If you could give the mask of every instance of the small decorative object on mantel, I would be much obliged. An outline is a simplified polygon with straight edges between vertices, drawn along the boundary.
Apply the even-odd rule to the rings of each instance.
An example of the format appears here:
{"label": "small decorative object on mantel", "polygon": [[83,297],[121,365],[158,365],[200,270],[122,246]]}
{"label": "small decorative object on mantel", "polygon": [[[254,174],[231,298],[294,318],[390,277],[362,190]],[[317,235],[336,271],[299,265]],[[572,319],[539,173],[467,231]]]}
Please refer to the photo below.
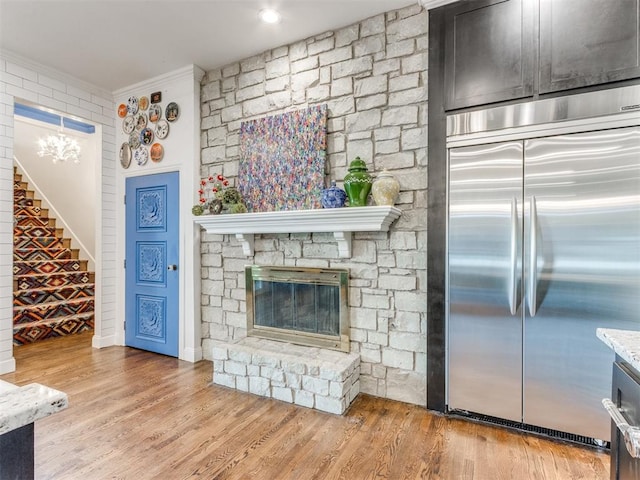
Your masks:
{"label": "small decorative object on mantel", "polygon": [[349,199],[349,207],[361,207],[367,205],[367,199],[371,190],[372,184],[372,176],[367,172],[367,168],[365,162],[357,156],[350,164],[348,171],[349,172],[344,179],[344,184],[347,195]]}
{"label": "small decorative object on mantel", "polygon": [[345,191],[337,186],[335,181],[331,181],[331,186],[328,188],[322,190],[321,199],[322,206],[325,208],[339,208],[344,207],[347,196]]}
{"label": "small decorative object on mantel", "polygon": [[195,216],[199,216],[203,214],[205,210],[204,206],[200,205],[194,205],[192,208],[192,214]]}
{"label": "small decorative object on mantel", "polygon": [[372,186],[372,195],[376,205],[383,206],[393,206],[398,196],[400,189],[399,183],[391,173],[384,168],[383,171],[377,175],[377,177]]}
{"label": "small decorative object on mantel", "polygon": [[[246,213],[247,209],[243,201],[242,196],[237,188],[229,186],[229,181],[222,175],[213,175],[200,181],[200,187],[198,191],[199,197],[199,205],[193,206],[192,213],[195,215],[201,215],[207,212],[211,214],[230,213]],[[202,209],[196,208],[197,207],[202,207]]]}

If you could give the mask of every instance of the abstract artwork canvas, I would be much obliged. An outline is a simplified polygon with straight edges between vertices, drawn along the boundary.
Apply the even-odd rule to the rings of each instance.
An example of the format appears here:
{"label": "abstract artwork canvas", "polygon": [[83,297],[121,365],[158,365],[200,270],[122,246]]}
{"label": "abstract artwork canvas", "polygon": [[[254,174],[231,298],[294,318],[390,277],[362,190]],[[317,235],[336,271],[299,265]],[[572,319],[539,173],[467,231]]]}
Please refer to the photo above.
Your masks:
{"label": "abstract artwork canvas", "polygon": [[239,189],[244,199],[249,212],[316,209],[321,207],[320,198],[324,183],[326,148],[327,105],[319,105],[304,109],[240,123],[240,163],[238,177]]}

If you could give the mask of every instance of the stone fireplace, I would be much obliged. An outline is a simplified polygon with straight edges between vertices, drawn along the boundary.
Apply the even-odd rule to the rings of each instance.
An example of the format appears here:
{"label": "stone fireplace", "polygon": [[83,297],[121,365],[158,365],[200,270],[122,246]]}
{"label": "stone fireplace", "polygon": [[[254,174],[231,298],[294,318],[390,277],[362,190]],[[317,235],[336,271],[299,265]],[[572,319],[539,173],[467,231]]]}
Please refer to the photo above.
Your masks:
{"label": "stone fireplace", "polygon": [[[350,282],[360,294],[355,296],[358,302],[366,301],[376,290],[363,294],[363,278],[348,280],[350,270],[296,265],[271,267],[267,277],[263,271],[246,270],[244,256],[253,256],[256,260],[264,255],[264,241],[256,242],[255,236],[269,234],[321,234],[318,238],[327,252],[322,256],[350,260],[362,270],[362,263],[375,264],[375,258],[367,255],[370,250],[362,246],[374,240],[360,240],[360,247],[352,258],[352,237],[356,231],[368,236],[388,231],[391,223],[401,215],[401,209],[389,206],[370,206],[333,209],[297,210],[246,213],[239,215],[204,215],[193,220],[212,235],[234,235],[239,247],[226,245],[225,264],[227,268],[235,263],[238,272],[244,275],[244,282],[238,278],[235,298],[219,299],[223,304],[245,298],[246,311],[228,312],[226,318],[232,321],[240,336],[228,335],[212,343],[213,383],[243,391],[336,414],[344,413],[361,389],[361,360],[371,360],[368,353],[376,343],[362,344],[362,337],[354,340],[353,331],[360,336],[371,322],[377,323],[377,310],[359,309],[365,314],[353,315],[354,307],[346,301],[353,296],[347,289]],[[274,336],[276,320],[286,326],[296,325],[296,331],[277,328],[279,337]],[[386,359],[396,365],[395,349],[387,349]],[[257,302],[267,313],[250,312]],[[370,338],[375,342],[384,333],[371,333]],[[247,281],[253,289],[251,296],[247,296]],[[327,307],[323,313],[317,313],[318,306]],[[401,277],[392,274],[394,284]],[[305,256],[304,246],[297,257]],[[327,276],[313,277],[318,271]],[[256,330],[267,335],[255,336]],[[292,271],[299,277],[292,281]],[[402,386],[406,385],[404,374]]]}
{"label": "stone fireplace", "polygon": [[311,268],[253,265],[245,268],[247,307],[247,337],[236,342],[220,344],[213,349],[214,383],[303,406],[342,415],[359,392],[360,358],[358,354],[349,354],[348,293],[348,269]]}
{"label": "stone fireplace", "polygon": [[349,352],[348,289],[348,269],[332,269],[253,265],[245,268],[247,304],[247,335],[305,345]]}

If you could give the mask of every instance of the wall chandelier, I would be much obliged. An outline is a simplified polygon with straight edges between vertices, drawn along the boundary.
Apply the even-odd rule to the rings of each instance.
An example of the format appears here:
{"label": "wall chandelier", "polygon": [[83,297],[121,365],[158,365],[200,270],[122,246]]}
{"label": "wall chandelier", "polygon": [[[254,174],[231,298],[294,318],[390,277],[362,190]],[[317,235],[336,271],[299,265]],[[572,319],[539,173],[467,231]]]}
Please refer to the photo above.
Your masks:
{"label": "wall chandelier", "polygon": [[38,144],[40,149],[37,153],[39,157],[43,157],[48,156],[52,157],[53,163],[63,162],[71,160],[78,165],[81,148],[77,141],[64,134],[63,116],[60,116],[60,128],[57,134],[51,134],[44,138],[38,139]]}

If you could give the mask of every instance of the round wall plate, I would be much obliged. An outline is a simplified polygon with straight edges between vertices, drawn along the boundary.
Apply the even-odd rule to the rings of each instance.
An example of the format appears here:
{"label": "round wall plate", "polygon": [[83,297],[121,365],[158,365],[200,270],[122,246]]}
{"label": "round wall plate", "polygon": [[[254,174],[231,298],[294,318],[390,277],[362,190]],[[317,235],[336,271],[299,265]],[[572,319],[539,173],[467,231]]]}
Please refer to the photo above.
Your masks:
{"label": "round wall plate", "polygon": [[117,111],[120,118],[124,118],[127,114],[127,106],[123,103],[121,103],[118,107]]}
{"label": "round wall plate", "polygon": [[139,106],[138,98],[134,96],[130,96],[127,102],[127,110],[129,114],[134,115],[138,112]]}
{"label": "round wall plate", "polygon": [[130,146],[128,142],[123,142],[120,148],[119,157],[121,165],[125,169],[129,168],[131,161],[132,154]]}
{"label": "round wall plate", "polygon": [[147,163],[149,156],[148,149],[143,146],[141,146],[134,151],[134,155],[133,156],[136,162],[139,166],[141,166]]}
{"label": "round wall plate", "polygon": [[129,134],[132,133],[135,127],[135,120],[133,116],[134,115],[127,115],[123,120],[123,122],[122,127],[125,134]]}
{"label": "round wall plate", "polygon": [[153,123],[157,122],[162,116],[162,109],[160,105],[156,104],[152,104],[149,109],[149,121]]}
{"label": "round wall plate", "polygon": [[155,142],[150,148],[150,156],[152,161],[157,162],[161,161],[163,157],[164,153],[164,151],[163,146],[159,143]]}
{"label": "round wall plate", "polygon": [[149,101],[148,97],[144,96],[141,96],[139,100],[139,109],[143,111],[145,111],[148,109],[149,105]]}
{"label": "round wall plate", "polygon": [[134,132],[130,134],[128,143],[129,143],[131,149],[134,150],[140,147],[141,143],[140,139],[140,135],[138,132]]}
{"label": "round wall plate", "polygon": [[156,124],[155,130],[155,134],[158,139],[164,139],[168,136],[169,130],[169,123],[164,119],[160,119]]}
{"label": "round wall plate", "polygon": [[171,102],[167,105],[165,113],[165,118],[170,122],[176,121],[178,118],[180,113],[178,104],[174,102]]}
{"label": "round wall plate", "polygon": [[140,112],[139,113],[135,115],[135,129],[139,131],[142,131],[147,125],[147,117],[146,113]]}
{"label": "round wall plate", "polygon": [[149,145],[153,142],[154,136],[153,130],[150,129],[152,128],[144,128],[140,133],[140,142],[144,145]]}

